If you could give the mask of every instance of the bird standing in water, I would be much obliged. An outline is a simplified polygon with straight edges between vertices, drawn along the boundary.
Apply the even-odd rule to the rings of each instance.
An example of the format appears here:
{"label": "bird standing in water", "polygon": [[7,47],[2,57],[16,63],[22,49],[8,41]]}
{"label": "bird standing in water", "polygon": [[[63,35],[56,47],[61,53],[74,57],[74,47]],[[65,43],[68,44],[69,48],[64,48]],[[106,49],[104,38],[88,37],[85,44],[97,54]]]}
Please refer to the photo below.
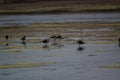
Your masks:
{"label": "bird standing in water", "polygon": [[85,44],[82,40],[78,40],[77,43],[78,45],[79,43],[79,46],[83,44]]}
{"label": "bird standing in water", "polygon": [[79,45],[85,44],[86,43],[81,40],[78,40],[77,43],[79,46],[77,49],[79,51],[85,50],[83,49],[85,48]]}
{"label": "bird standing in water", "polygon": [[59,35],[56,36],[56,38],[60,40],[65,38],[63,36],[59,34]]}
{"label": "bird standing in water", "polygon": [[7,36],[6,34],[5,39],[8,40],[9,38],[8,34]]}
{"label": "bird standing in water", "polygon": [[55,39],[56,39],[56,38],[55,34],[54,36],[52,36],[49,38]]}
{"label": "bird standing in water", "polygon": [[21,38],[22,42],[21,42],[26,48],[26,43],[25,39],[26,41],[26,36],[24,36]]}
{"label": "bird standing in water", "polygon": [[50,38],[54,40],[55,43],[56,41],[57,40],[62,41],[60,40],[65,38],[61,35],[59,33],[58,35],[54,35],[50,37]]}
{"label": "bird standing in water", "polygon": [[49,42],[49,39],[45,39],[41,42],[44,43],[46,46]]}
{"label": "bird standing in water", "polygon": [[118,38],[118,43],[120,48],[120,38]]}
{"label": "bird standing in water", "polygon": [[26,36],[24,36],[20,39],[23,41],[27,40],[26,39]]}
{"label": "bird standing in water", "polygon": [[9,40],[8,42],[9,36],[7,35],[6,34],[5,38],[7,42],[7,43],[4,45],[9,46]]}
{"label": "bird standing in water", "polygon": [[49,49],[49,46],[47,44],[49,43],[49,39],[45,39],[41,42],[44,43],[43,48]]}

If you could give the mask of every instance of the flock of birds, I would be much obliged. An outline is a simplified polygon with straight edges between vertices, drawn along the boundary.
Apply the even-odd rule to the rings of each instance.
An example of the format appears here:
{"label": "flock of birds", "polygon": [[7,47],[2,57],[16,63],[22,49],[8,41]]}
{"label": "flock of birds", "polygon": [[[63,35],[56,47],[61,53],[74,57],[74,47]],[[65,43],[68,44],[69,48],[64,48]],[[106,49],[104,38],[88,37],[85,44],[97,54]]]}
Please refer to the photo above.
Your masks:
{"label": "flock of birds", "polygon": [[[46,46],[50,41],[48,40],[53,39],[54,41],[57,40],[61,41],[61,40],[65,38],[63,36],[59,34],[60,35],[54,35],[47,39],[42,40],[42,44],[43,42]],[[82,48],[80,47],[83,43],[84,44],[86,43],[81,40],[77,40],[77,42],[76,42],[79,46],[79,50],[80,49]],[[26,45],[26,41],[25,43],[26,39],[26,36],[24,36],[21,38],[22,42],[21,43],[25,45]],[[8,42],[9,37],[7,34],[5,37],[5,38]],[[118,43],[120,47],[120,38],[118,38]],[[6,46],[10,45],[8,44],[7,42]]]}
{"label": "flock of birds", "polygon": [[41,42],[47,45],[48,44],[50,39],[53,39],[54,41],[59,40],[60,42],[63,38],[64,40],[64,37],[60,35],[56,35],[52,36],[50,38],[46,39],[45,39]]}

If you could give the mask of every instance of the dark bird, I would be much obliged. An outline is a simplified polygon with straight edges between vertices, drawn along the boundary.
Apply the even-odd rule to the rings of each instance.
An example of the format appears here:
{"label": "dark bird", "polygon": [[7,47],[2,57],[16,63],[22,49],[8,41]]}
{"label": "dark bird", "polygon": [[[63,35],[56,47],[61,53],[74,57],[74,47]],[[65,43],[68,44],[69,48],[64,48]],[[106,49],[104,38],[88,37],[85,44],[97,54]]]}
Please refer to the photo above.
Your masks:
{"label": "dark bird", "polygon": [[60,40],[64,38],[62,35],[54,35],[49,38],[56,40],[58,40],[56,39]]}
{"label": "dark bird", "polygon": [[52,36],[49,38],[53,38],[53,39],[57,37],[55,36],[56,35]]}
{"label": "dark bird", "polygon": [[49,42],[49,39],[45,39],[41,42],[44,43],[46,46]]}
{"label": "dark bird", "polygon": [[54,39],[57,39],[57,36],[54,35],[49,38],[56,40]]}
{"label": "dark bird", "polygon": [[57,35],[56,37],[57,39],[61,39],[63,37],[61,35]]}
{"label": "dark bird", "polygon": [[63,39],[65,38],[61,35],[57,35],[56,38],[59,39]]}
{"label": "dark bird", "polygon": [[118,38],[119,48],[120,46],[120,38]]}
{"label": "dark bird", "polygon": [[8,34],[7,36],[6,34],[5,39],[8,40],[9,38]]}
{"label": "dark bird", "polygon": [[79,46],[83,44],[84,44],[86,43],[81,40],[79,40],[78,39],[77,44],[79,44]]}
{"label": "dark bird", "polygon": [[118,38],[118,42],[120,43],[120,38]]}
{"label": "dark bird", "polygon": [[26,36],[24,36],[20,39],[23,41],[27,40],[26,39]]}

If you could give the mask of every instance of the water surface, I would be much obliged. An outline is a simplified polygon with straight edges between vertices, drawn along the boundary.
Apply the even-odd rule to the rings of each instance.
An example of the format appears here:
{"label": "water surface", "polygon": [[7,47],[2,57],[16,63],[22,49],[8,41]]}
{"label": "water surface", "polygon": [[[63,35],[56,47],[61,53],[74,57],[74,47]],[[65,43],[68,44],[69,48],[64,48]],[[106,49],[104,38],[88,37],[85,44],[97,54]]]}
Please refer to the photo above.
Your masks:
{"label": "water surface", "polygon": [[20,25],[18,24],[23,25],[27,25],[35,23],[51,23],[58,22],[56,23],[63,22],[109,22],[107,23],[112,22],[120,22],[120,13],[80,13],[76,14],[47,14],[43,15],[45,14],[41,15],[1,15],[0,18],[0,25],[14,25],[12,24]]}

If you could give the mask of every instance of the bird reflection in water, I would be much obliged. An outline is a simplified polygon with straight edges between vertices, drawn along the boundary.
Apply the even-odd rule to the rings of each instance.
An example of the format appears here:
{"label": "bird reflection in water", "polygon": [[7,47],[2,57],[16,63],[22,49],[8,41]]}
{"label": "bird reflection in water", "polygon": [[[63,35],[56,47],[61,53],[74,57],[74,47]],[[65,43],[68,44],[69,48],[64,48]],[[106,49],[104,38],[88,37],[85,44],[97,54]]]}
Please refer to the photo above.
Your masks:
{"label": "bird reflection in water", "polygon": [[50,50],[50,48],[48,44],[45,44],[41,47],[45,50]]}
{"label": "bird reflection in water", "polygon": [[49,50],[49,45],[43,45],[43,49],[45,49]]}
{"label": "bird reflection in water", "polygon": [[26,48],[27,46],[27,45],[25,41],[22,41],[21,44],[23,44]]}
{"label": "bird reflection in water", "polygon": [[86,48],[84,47],[82,47],[80,45],[77,49],[78,51],[82,51]]}
{"label": "bird reflection in water", "polygon": [[8,41],[5,45],[8,46],[9,46],[9,45]]}
{"label": "bird reflection in water", "polygon": [[53,46],[55,48],[60,48],[64,47],[64,45],[60,43],[52,43],[51,46]]}

